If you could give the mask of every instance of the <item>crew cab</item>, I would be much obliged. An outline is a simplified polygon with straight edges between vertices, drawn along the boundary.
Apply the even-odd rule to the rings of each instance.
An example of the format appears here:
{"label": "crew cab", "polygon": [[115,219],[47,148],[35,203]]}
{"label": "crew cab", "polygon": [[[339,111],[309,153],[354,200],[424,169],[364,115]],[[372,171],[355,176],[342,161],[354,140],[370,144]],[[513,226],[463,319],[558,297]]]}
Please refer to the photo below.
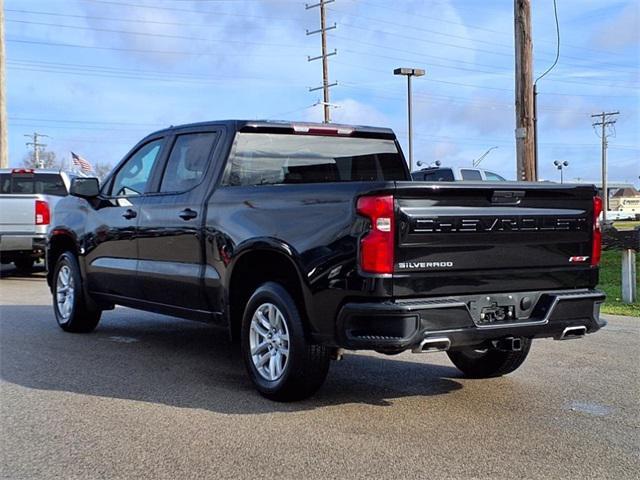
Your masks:
{"label": "crew cab", "polygon": [[13,262],[21,271],[29,271],[37,260],[44,258],[47,231],[52,210],[59,199],[67,195],[72,176],[63,171],[45,169],[16,168],[12,169],[0,169],[0,260],[4,264]]}
{"label": "crew cab", "polygon": [[76,178],[72,184],[71,195],[57,204],[47,248],[48,275],[57,323],[68,332],[88,332],[97,327],[102,311],[120,305],[212,323],[239,341],[246,370],[259,392],[274,400],[293,400],[309,396],[323,384],[332,358],[339,358],[344,349],[366,349],[393,355],[408,349],[416,353],[446,351],[459,370],[472,377],[492,377],[512,372],[525,360],[533,339],[547,337],[564,340],[595,332],[605,324],[598,313],[605,296],[596,289],[601,235],[598,220],[602,206],[593,185],[498,182],[413,182],[397,140],[390,129],[343,125],[234,120],[178,126],[152,133],[135,146],[100,186],[95,178]]}

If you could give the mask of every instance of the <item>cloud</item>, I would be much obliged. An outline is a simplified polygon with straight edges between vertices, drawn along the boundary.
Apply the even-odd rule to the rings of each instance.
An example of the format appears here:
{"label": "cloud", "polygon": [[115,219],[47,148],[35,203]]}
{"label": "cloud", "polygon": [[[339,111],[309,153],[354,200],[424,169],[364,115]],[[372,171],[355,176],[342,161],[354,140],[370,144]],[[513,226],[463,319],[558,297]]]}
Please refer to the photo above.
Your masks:
{"label": "cloud", "polygon": [[637,51],[640,45],[640,4],[635,1],[633,1],[613,19],[601,25],[591,37],[591,45],[595,48],[619,48],[632,47]]}

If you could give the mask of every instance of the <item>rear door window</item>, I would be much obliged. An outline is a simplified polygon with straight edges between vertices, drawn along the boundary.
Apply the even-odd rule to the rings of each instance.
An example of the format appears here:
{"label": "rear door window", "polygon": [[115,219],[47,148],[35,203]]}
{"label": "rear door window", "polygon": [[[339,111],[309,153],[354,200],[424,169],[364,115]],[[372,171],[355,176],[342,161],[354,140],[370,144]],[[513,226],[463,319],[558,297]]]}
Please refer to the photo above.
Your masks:
{"label": "rear door window", "polygon": [[41,173],[2,173],[0,176],[0,193],[5,194],[41,194],[55,196],[66,196],[68,192],[61,175],[53,173],[49,174]]}
{"label": "rear door window", "polygon": [[463,169],[459,170],[461,171],[462,180],[476,180],[481,181],[482,177],[479,171],[474,169]]}
{"label": "rear door window", "polygon": [[179,135],[175,142],[168,160],[161,184],[160,188],[160,192],[183,192],[189,190],[201,182],[209,163],[210,155],[216,139],[216,133],[212,132],[196,133]]}

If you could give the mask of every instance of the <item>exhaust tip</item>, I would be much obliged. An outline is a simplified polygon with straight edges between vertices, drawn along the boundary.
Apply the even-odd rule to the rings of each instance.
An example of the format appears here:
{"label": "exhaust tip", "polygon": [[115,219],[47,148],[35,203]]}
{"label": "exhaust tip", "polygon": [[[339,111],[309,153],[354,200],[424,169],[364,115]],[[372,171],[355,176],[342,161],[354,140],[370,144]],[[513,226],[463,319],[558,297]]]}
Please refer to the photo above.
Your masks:
{"label": "exhaust tip", "polygon": [[451,342],[449,338],[445,337],[439,337],[437,338],[427,338],[423,340],[420,344],[412,349],[412,353],[422,353],[439,352],[446,351],[451,347]]}
{"label": "exhaust tip", "polygon": [[585,336],[587,330],[586,326],[574,326],[570,327],[566,327],[563,331],[559,339],[560,340],[565,340],[581,338]]}

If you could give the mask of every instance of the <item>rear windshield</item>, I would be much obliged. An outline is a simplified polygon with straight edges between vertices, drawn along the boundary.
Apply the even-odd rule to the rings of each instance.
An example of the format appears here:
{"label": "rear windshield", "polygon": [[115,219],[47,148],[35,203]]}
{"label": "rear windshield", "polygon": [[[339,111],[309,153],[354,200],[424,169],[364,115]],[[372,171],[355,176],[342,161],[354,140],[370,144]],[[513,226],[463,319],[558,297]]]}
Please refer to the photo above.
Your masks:
{"label": "rear windshield", "polygon": [[320,136],[264,133],[237,133],[231,155],[225,173],[224,184],[237,186],[244,185],[283,184],[331,182],[383,181],[408,180],[407,174],[403,163],[404,161],[393,140],[369,138]]}
{"label": "rear windshield", "polygon": [[57,196],[66,196],[68,193],[60,174],[51,174],[37,173],[33,174],[27,173],[19,173],[15,174],[9,173],[0,173],[0,194],[41,194]]}

